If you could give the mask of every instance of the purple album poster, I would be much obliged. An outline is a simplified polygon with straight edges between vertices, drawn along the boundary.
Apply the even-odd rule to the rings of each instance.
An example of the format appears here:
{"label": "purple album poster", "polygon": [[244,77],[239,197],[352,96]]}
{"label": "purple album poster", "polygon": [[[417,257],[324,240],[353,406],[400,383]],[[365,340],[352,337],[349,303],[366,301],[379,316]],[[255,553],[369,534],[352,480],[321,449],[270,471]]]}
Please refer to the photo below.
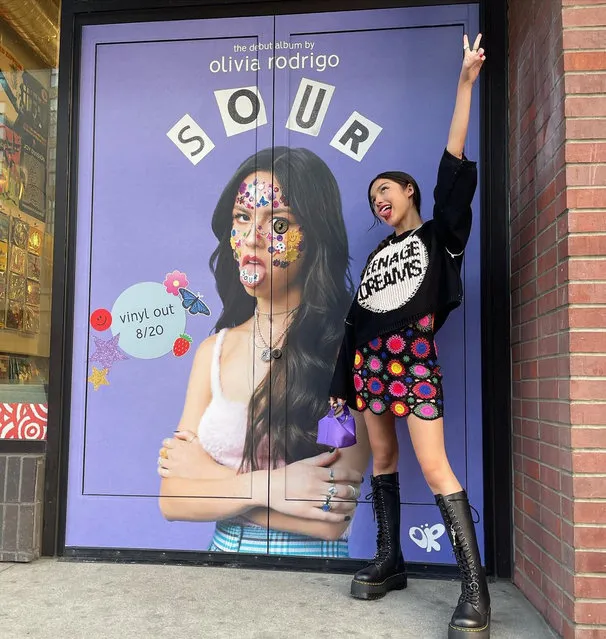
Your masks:
{"label": "purple album poster", "polygon": [[[78,122],[76,277],[66,547],[288,554],[302,557],[365,558],[374,555],[376,530],[369,501],[371,461],[363,420],[358,420],[358,444],[341,450],[335,467],[365,474],[354,517],[348,524],[327,524],[310,516],[323,502],[309,487],[322,468],[317,441],[318,407],[327,406],[329,373],[335,361],[346,311],[368,254],[390,230],[374,224],[367,200],[367,184],[380,170],[403,170],[415,176],[423,195],[422,217],[430,216],[437,168],[447,140],[461,61],[463,32],[478,32],[478,6],[461,5],[280,16],[88,26],[83,27]],[[483,500],[480,323],[480,188],[474,202],[474,222],[464,261],[465,299],[436,336],[444,379],[446,444],[452,466],[480,515],[479,542],[483,549]],[[404,419],[399,424],[403,551],[408,562],[454,563],[447,533],[413,453]],[[185,454],[192,474],[171,502],[160,498],[159,450],[181,422],[199,436]],[[466,155],[479,163],[479,92],[475,90]],[[270,213],[252,223],[255,206]]]}

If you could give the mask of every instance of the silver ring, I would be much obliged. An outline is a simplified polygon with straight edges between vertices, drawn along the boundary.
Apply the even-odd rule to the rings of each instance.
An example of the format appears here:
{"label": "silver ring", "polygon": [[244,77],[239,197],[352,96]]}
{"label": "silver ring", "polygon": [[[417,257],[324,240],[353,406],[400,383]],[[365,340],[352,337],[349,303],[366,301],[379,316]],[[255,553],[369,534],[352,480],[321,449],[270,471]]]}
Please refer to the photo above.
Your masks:
{"label": "silver ring", "polygon": [[352,485],[348,485],[349,489],[351,489],[352,495],[352,499],[358,499],[358,498],[360,495],[359,489]]}
{"label": "silver ring", "polygon": [[322,504],[321,509],[325,512],[329,512],[333,509],[332,508],[329,497],[327,498],[323,505]]}
{"label": "silver ring", "polygon": [[334,470],[335,469],[331,468],[329,470],[329,480],[332,482],[336,481],[335,480]]}
{"label": "silver ring", "polygon": [[333,497],[337,494],[338,490],[338,489],[335,484],[332,484],[329,489],[328,491],[328,495],[327,499],[329,499]]}
{"label": "silver ring", "polygon": [[463,49],[465,51],[469,49],[470,49],[469,45],[465,45]]}

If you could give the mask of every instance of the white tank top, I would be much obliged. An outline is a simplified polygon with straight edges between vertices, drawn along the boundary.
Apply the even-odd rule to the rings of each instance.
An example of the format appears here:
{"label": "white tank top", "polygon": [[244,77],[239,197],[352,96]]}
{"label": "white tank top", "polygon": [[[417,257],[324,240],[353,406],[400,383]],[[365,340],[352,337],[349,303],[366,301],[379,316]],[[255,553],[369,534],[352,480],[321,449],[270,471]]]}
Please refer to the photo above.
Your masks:
{"label": "white tank top", "polygon": [[211,455],[215,461],[229,468],[238,469],[241,464],[243,454],[247,425],[248,403],[227,400],[223,393],[221,382],[221,353],[224,340],[228,329],[224,328],[217,335],[213,351],[211,367],[211,385],[212,399],[201,418],[198,428],[198,436],[201,444],[207,453]]}

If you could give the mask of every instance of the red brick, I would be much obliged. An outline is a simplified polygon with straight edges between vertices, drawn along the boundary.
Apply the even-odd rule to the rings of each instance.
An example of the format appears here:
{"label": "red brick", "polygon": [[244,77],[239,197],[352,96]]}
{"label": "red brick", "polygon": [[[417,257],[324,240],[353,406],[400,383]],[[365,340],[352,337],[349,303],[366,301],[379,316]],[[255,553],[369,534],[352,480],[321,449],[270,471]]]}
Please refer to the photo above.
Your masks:
{"label": "red brick", "polygon": [[[575,427],[571,429],[571,445],[575,448],[606,448],[606,428],[591,428]],[[594,417],[594,419],[601,419],[606,422],[606,405],[599,406],[588,406],[597,413],[600,407],[601,409],[599,417]],[[584,424],[587,422],[584,418],[584,411],[579,417],[579,421]],[[575,417],[577,416],[575,412]]]}
{"label": "red brick", "polygon": [[606,536],[604,527],[600,526],[588,526],[578,525],[574,527],[574,544],[575,548],[592,549],[598,549],[602,550],[606,549]]}
{"label": "red brick", "polygon": [[574,497],[584,499],[604,498],[605,488],[605,483],[606,481],[604,477],[586,476],[573,476]]}
{"label": "red brick", "polygon": [[571,27],[593,27],[606,25],[606,7],[602,6],[590,7],[584,7],[581,6],[572,8],[564,8],[562,14],[562,22],[564,29]]}
{"label": "red brick", "polygon": [[606,97],[598,96],[568,96],[565,102],[565,113],[567,117],[600,117],[606,115]]}
{"label": "red brick", "polygon": [[573,332],[569,334],[570,344],[570,351],[573,352],[596,353],[602,353],[606,352],[606,335],[601,332]]}
{"label": "red brick", "polygon": [[[594,452],[578,451],[573,453],[573,470],[577,473],[597,473],[606,474],[606,451],[602,452]],[[604,497],[606,497],[606,476],[604,479]]]}
{"label": "red brick", "polygon": [[[602,139],[606,137],[606,120],[589,118],[585,119],[568,119],[566,122],[566,134],[568,139],[575,140],[583,140]],[[606,52],[603,57],[606,61]],[[581,55],[589,55],[587,54],[578,54]]]}
{"label": "red brick", "polygon": [[559,538],[561,534],[562,526],[562,520],[560,516],[552,512],[546,508],[540,508],[540,522],[544,527],[548,531],[554,535]]}
{"label": "red brick", "polygon": [[537,502],[524,496],[522,501],[523,503],[523,509],[524,514],[530,517],[536,521],[539,521],[540,515],[540,510],[539,506]]}
{"label": "red brick", "polygon": [[606,303],[606,283],[588,283],[570,283],[568,288],[569,292],[569,300],[570,304],[583,303],[602,304]]}
{"label": "red brick", "polygon": [[[597,49],[606,48],[606,30],[602,29],[566,29],[563,33],[563,46],[565,50],[578,49]],[[567,81],[566,86],[567,92],[570,92]],[[589,90],[584,93],[592,93],[596,91]]]}
{"label": "red brick", "polygon": [[[554,468],[558,468],[560,464],[560,451],[557,446],[540,443],[540,461],[545,464]],[[557,433],[558,427],[552,427],[551,431],[548,430],[547,425],[541,425],[541,432],[542,438],[544,433],[549,433],[553,439],[554,433],[556,438],[558,437]]]}
{"label": "red brick", "polygon": [[573,523],[574,521],[574,501],[563,496],[561,501],[562,505],[562,509],[561,514],[563,519],[568,522]]}
{"label": "red brick", "polygon": [[549,335],[551,336],[542,337],[538,339],[538,352],[540,356],[544,356],[555,355],[559,353],[559,341],[557,335]]}
{"label": "red brick", "polygon": [[585,599],[606,599],[606,576],[602,577],[595,577],[577,576],[574,580],[574,596]]}
{"label": "red brick", "polygon": [[568,213],[568,227],[570,233],[583,233],[606,232],[606,217],[603,212],[572,211]]}
{"label": "red brick", "polygon": [[[567,196],[567,201],[569,209],[591,209],[606,208],[606,189],[602,188],[594,188],[577,187],[568,189]],[[605,134],[606,132],[606,120],[605,122]]]}
{"label": "red brick", "polygon": [[606,551],[577,550],[575,553],[575,571],[582,573],[589,573],[593,574],[606,573]]}
{"label": "red brick", "polygon": [[[566,162],[573,163],[589,163],[606,162],[606,142],[596,141],[583,142],[573,141],[568,141],[565,146],[565,156]],[[592,77],[585,74],[582,74],[586,77]]]}
{"label": "red brick", "polygon": [[577,307],[575,308],[570,308],[568,312],[568,320],[570,328],[606,328],[606,307],[591,308],[583,307]]}
{"label": "red brick", "polygon": [[560,399],[559,384],[557,379],[545,379],[547,380],[540,379],[538,383],[538,397],[542,400],[555,400]]}
{"label": "red brick", "polygon": [[554,268],[540,275],[539,276],[536,283],[536,293],[542,293],[554,289],[557,285],[558,270]]}
{"label": "red brick", "polygon": [[569,261],[568,266],[568,276],[569,280],[606,280],[606,259],[596,259],[586,260],[579,258],[574,258]]}
{"label": "red brick", "polygon": [[578,500],[574,502],[573,511],[573,515],[575,524],[606,524],[606,502],[602,501],[597,502],[579,501]]}
{"label": "red brick", "polygon": [[573,634],[568,635],[570,636],[563,635],[564,639],[606,639],[606,628],[602,627],[598,628],[578,627],[572,630]]}
{"label": "red brick", "polygon": [[538,462],[527,459],[522,459],[522,466],[524,474],[528,476],[537,480],[539,479],[541,474],[540,469]]}
{"label": "red brick", "polygon": [[560,471],[556,469],[547,467],[547,466],[541,464],[540,469],[540,479],[541,483],[557,491],[561,490],[560,477]]}
{"label": "red brick", "polygon": [[[590,74],[582,73],[568,73],[565,78],[566,94],[593,94],[606,93],[606,73],[594,73]],[[565,33],[565,37],[574,34],[582,34],[588,32],[584,30],[582,31],[569,31]],[[606,39],[606,30],[601,30],[599,33]]]}
{"label": "red brick", "polygon": [[541,420],[554,423],[569,423],[570,412],[568,403],[564,402],[541,402],[539,410],[539,416]]}
{"label": "red brick", "polygon": [[540,274],[544,273],[548,270],[556,266],[558,259],[558,249],[554,246],[548,250],[537,258],[536,267],[538,273]]}
{"label": "red brick", "polygon": [[567,256],[595,256],[606,255],[606,235],[587,235],[573,234],[568,236],[567,241]]}
{"label": "red brick", "polygon": [[[595,376],[606,377],[606,355],[586,355],[572,355],[570,358],[570,374],[574,376]],[[604,410],[606,411],[606,406],[604,406]]]}
{"label": "red brick", "polygon": [[590,380],[571,380],[570,385],[570,398],[574,400],[606,400],[606,381],[600,380]]}
{"label": "red brick", "polygon": [[563,603],[563,593],[560,585],[550,579],[546,576],[544,576],[543,581],[543,590],[549,602],[553,605],[560,610]]}
{"label": "red brick", "polygon": [[602,602],[576,602],[574,619],[577,623],[588,624],[606,624],[606,601]]}

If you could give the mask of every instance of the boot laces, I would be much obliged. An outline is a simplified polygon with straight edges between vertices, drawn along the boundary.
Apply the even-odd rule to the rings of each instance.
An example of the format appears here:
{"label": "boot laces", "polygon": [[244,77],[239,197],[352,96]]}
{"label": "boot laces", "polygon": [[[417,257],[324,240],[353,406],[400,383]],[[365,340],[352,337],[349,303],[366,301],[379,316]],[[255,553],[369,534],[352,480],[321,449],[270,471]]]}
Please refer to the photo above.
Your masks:
{"label": "boot laces", "polygon": [[[377,549],[372,562],[378,565],[387,559],[390,553],[390,539],[388,529],[384,524],[386,516],[386,509],[384,504],[382,491],[377,489],[366,495],[365,500],[371,501],[373,515],[373,519],[377,524],[377,538],[376,545]],[[377,510],[379,515],[377,518]]]}
{"label": "boot laces", "polygon": [[[459,599],[459,604],[467,602],[474,606],[479,603],[480,593],[480,582],[478,568],[473,557],[471,549],[466,538],[462,534],[460,522],[456,519],[453,507],[446,506],[446,511],[450,525],[450,532],[452,537],[454,554],[462,576],[461,595]],[[473,520],[474,524],[479,522],[480,517],[478,512],[471,504],[470,507],[475,513],[478,518],[478,521]]]}

